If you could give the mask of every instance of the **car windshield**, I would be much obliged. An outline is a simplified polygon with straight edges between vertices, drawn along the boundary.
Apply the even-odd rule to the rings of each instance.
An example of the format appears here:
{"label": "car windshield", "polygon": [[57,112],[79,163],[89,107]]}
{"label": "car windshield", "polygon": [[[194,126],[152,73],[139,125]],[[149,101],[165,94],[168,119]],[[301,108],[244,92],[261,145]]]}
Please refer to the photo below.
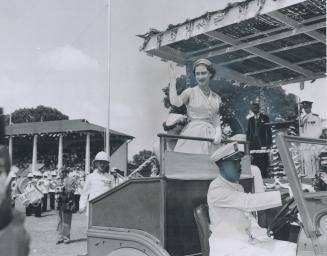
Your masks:
{"label": "car windshield", "polygon": [[294,169],[303,188],[303,192],[308,192],[327,191],[327,145],[320,143],[315,142],[311,143],[307,141],[303,142],[288,141],[287,145],[293,163]]}

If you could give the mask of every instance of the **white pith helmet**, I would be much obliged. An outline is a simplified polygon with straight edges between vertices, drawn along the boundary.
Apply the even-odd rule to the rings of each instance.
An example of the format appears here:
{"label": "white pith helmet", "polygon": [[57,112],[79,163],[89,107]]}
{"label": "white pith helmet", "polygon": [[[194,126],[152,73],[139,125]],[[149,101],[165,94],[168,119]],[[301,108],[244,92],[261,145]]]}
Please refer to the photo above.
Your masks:
{"label": "white pith helmet", "polygon": [[103,151],[99,151],[101,152],[98,152],[94,160],[93,159],[93,163],[97,161],[105,161],[109,163],[110,163],[108,156],[109,155],[105,152]]}

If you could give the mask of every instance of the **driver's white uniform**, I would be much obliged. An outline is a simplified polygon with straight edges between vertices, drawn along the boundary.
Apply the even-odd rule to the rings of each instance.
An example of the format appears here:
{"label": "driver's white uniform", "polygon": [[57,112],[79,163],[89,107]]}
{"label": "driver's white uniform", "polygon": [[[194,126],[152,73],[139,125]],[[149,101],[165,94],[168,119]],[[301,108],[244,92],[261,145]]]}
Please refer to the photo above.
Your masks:
{"label": "driver's white uniform", "polygon": [[279,191],[257,193],[253,194],[249,193],[245,193],[243,187],[239,184],[230,182],[219,175],[210,185],[207,197],[209,208],[209,212],[211,224],[210,226],[212,233],[209,240],[210,248],[210,256],[236,256],[240,255],[245,256],[296,256],[296,244],[289,242],[273,240],[266,235],[266,229],[260,228],[250,211],[263,210],[281,205],[281,196]]}

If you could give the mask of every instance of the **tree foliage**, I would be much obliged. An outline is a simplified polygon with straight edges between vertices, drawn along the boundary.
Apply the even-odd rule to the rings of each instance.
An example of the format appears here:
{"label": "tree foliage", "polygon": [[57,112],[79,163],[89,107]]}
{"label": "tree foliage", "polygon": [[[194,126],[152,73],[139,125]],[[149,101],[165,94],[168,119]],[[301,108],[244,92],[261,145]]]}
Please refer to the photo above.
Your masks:
{"label": "tree foliage", "polygon": [[[148,150],[141,150],[141,151],[133,156],[133,160],[128,162],[128,172],[130,173],[136,169],[141,165],[149,158],[154,154],[152,151]],[[144,167],[141,172],[142,175],[145,176],[150,176],[152,167],[152,163],[151,165],[150,163]]]}
{"label": "tree foliage", "polygon": [[[222,104],[220,109],[220,113],[222,118],[222,123],[223,127],[227,125],[232,129],[231,135],[238,133],[245,133],[247,126],[247,116],[248,116],[251,103],[259,99],[260,93],[260,89],[256,87],[240,85],[234,82],[230,82],[223,79],[218,80],[212,80],[210,83],[210,88],[214,91],[219,94],[222,99]],[[264,95],[266,102],[267,109],[266,113],[272,121],[279,119],[291,120],[296,118],[297,112],[296,96],[292,94],[286,94],[285,90],[280,87],[276,87],[272,88],[268,88],[264,89]],[[186,76],[183,75],[176,79],[176,85],[178,93],[179,94],[187,88],[186,83]],[[165,94],[164,99],[164,104],[166,108],[171,108],[171,112],[174,107],[169,102],[169,92],[168,87],[163,89]]]}
{"label": "tree foliage", "polygon": [[[40,105],[35,108],[22,108],[14,111],[11,115],[12,123],[16,123],[35,122],[46,121],[63,120],[67,120],[70,118],[69,117],[58,110],[54,108],[48,107],[41,105]],[[7,115],[6,118],[6,122],[8,125],[9,121],[9,115]]]}

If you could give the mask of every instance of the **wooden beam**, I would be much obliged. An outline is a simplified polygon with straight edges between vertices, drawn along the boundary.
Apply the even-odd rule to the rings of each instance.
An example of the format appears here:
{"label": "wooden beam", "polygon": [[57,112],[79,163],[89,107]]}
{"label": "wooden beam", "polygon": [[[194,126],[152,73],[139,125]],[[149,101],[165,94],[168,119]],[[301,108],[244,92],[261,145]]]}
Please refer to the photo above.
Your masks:
{"label": "wooden beam", "polygon": [[[303,26],[302,24],[291,18],[286,15],[283,14],[278,11],[273,11],[275,12],[267,13],[267,15],[274,19],[287,25],[294,28],[299,28]],[[319,41],[325,44],[326,44],[326,40],[325,35],[322,34],[316,31],[309,31],[304,33]]]}
{"label": "wooden beam", "polygon": [[[251,72],[245,73],[243,74],[247,76],[251,76],[253,75],[267,72],[280,69],[284,67],[278,66],[276,67],[265,69],[255,71]],[[296,62],[293,63],[298,65],[307,63],[317,61],[326,59],[326,56],[322,57],[316,58],[314,58],[302,61]]]}
{"label": "wooden beam", "polygon": [[[239,38],[239,40],[243,41],[263,35],[269,36],[270,33],[277,32],[287,29],[287,28],[290,29],[290,27],[286,25],[282,25],[282,26],[263,31],[253,34],[243,37]],[[226,47],[228,44],[221,42],[206,48],[186,53],[186,56],[189,56],[187,57],[194,55],[201,54],[217,49],[217,48],[225,45]],[[303,22],[299,24],[304,25],[307,23],[323,19],[327,18],[326,17],[326,15],[321,15],[303,21]]]}
{"label": "wooden beam", "polygon": [[[305,42],[303,43],[290,46],[280,48],[275,50],[269,51],[268,52],[269,54],[283,51],[287,51],[288,50],[297,48],[310,45],[318,42],[317,40],[313,40],[311,41]],[[246,60],[257,57],[256,55],[250,55],[248,56],[239,58],[229,61],[218,63],[220,65],[226,65],[231,64],[236,62],[240,62]]]}
{"label": "wooden beam", "polygon": [[180,65],[185,65],[185,64],[187,61],[185,57],[184,57],[182,53],[178,53],[177,55],[177,50],[167,46],[157,49],[147,52],[147,54],[154,55],[160,58],[164,61],[173,61]]}
{"label": "wooden beam", "polygon": [[[268,37],[262,38],[248,42],[238,44],[224,49],[216,50],[212,51],[208,53],[194,56],[190,57],[191,60],[195,60],[199,58],[208,58],[213,57],[227,53],[233,52],[238,50],[242,50],[262,44],[267,43],[285,38],[317,29],[321,28],[326,27],[326,26],[325,22],[320,22],[315,24],[302,27],[298,29],[293,29],[293,30],[274,35]],[[217,31],[213,31],[206,33],[209,34]]]}
{"label": "wooden beam", "polygon": [[[298,66],[278,57],[259,49],[255,47],[247,47],[249,48],[245,48],[242,50],[249,52],[262,58],[270,61],[279,65],[283,66],[300,74],[304,74],[306,76],[310,76],[314,74],[314,73],[310,71]],[[238,45],[242,44],[241,41],[232,38],[222,33],[216,31],[212,31],[207,33],[220,40],[230,44],[233,45]]]}
{"label": "wooden beam", "polygon": [[260,86],[267,83],[265,81],[252,77],[243,75],[242,73],[220,66],[216,64],[214,64],[214,66],[217,71],[217,76],[222,77],[228,80],[232,80],[248,84],[250,86]]}
{"label": "wooden beam", "polygon": [[273,82],[269,84],[265,84],[266,88],[270,88],[279,86],[283,86],[284,85],[296,83],[304,81],[309,81],[318,79],[322,78],[326,78],[326,73],[320,73],[309,77],[303,78],[304,77],[299,78],[295,78],[285,81],[281,81]]}
{"label": "wooden beam", "polygon": [[144,51],[148,51],[159,48],[166,45],[188,39],[195,36],[227,26],[231,24],[236,23],[264,14],[283,8],[303,2],[305,0],[265,0],[260,4],[256,1],[246,1],[245,6],[240,4],[220,12],[214,12],[207,16],[205,15],[191,20],[173,28],[151,36],[144,41],[145,43]]}

